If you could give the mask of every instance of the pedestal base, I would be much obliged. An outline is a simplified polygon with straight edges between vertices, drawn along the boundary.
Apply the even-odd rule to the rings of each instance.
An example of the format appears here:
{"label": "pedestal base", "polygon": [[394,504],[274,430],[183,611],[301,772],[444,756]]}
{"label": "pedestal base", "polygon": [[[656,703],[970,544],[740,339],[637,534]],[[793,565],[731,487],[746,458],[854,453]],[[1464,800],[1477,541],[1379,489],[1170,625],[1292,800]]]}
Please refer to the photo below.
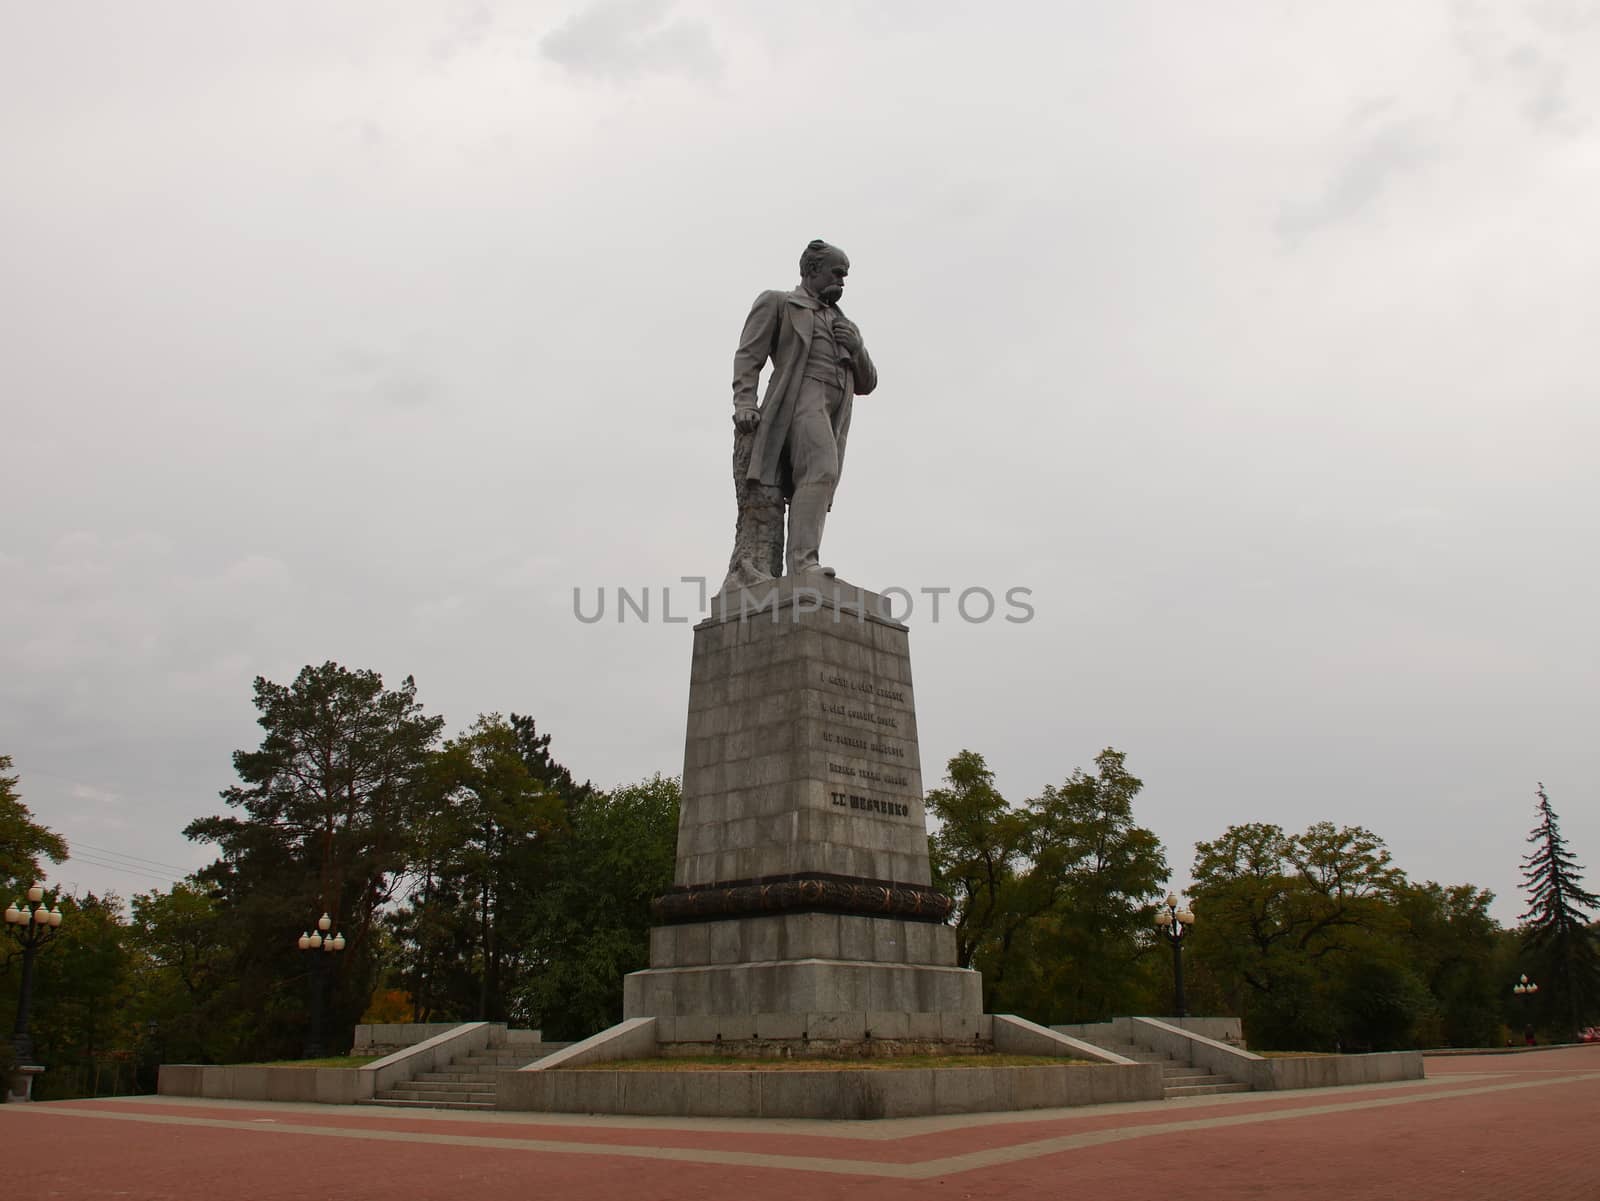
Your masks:
{"label": "pedestal base", "polygon": [[660,1019],[659,1038],[665,1049],[673,1044],[740,1044],[743,1053],[762,1054],[759,1043],[771,1042],[799,1048],[888,1040],[922,1044],[978,1044],[985,1040],[980,973],[955,966],[956,932],[943,924],[832,913],[788,913],[658,927],[651,931],[651,968],[624,977],[624,1016]]}
{"label": "pedestal base", "polygon": [[960,968],[869,963],[839,960],[801,960],[645,970],[627,975],[624,981],[624,1017],[686,1017],[700,1015],[739,1015],[750,1025],[757,1014],[853,1014],[898,1013],[904,1015],[980,1015],[982,1011],[981,978],[976,972]]}

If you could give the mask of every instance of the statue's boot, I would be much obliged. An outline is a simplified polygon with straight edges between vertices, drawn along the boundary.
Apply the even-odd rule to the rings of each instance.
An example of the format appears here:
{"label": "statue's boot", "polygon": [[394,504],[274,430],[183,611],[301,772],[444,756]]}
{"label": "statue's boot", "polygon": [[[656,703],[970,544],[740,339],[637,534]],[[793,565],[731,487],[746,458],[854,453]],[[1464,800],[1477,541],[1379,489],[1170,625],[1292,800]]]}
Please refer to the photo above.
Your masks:
{"label": "statue's boot", "polygon": [[734,442],[733,471],[737,510],[735,541],[722,591],[753,588],[768,583],[782,571],[783,519],[783,501],[780,489],[747,478],[754,442],[754,430],[736,430]]}
{"label": "statue's boot", "polygon": [[782,564],[783,520],[783,505],[777,489],[753,485],[747,489],[738,513],[735,543],[722,591],[754,588],[771,582]]}
{"label": "statue's boot", "polygon": [[796,575],[812,572],[831,577],[836,574],[832,568],[822,566],[819,561],[820,544],[833,491],[832,483],[798,484],[790,502],[788,515],[787,574]]}

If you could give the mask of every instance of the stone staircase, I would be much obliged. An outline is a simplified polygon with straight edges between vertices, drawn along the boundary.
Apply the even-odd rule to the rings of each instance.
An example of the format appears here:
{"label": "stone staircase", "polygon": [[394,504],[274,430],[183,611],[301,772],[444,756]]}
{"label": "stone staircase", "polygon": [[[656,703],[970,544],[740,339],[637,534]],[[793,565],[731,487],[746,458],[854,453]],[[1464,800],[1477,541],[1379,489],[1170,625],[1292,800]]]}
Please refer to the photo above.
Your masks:
{"label": "stone staircase", "polygon": [[509,1042],[491,1035],[491,1045],[486,1049],[467,1053],[453,1059],[444,1071],[422,1072],[397,1087],[380,1091],[368,1104],[401,1107],[464,1110],[493,1110],[496,1106],[497,1083],[501,1074],[514,1071],[573,1044],[564,1042]]}
{"label": "stone staircase", "polygon": [[1206,1069],[1183,1062],[1164,1053],[1127,1043],[1118,1043],[1096,1039],[1094,1044],[1136,1062],[1157,1063],[1162,1064],[1164,1080],[1164,1099],[1251,1091],[1250,1085],[1237,1082],[1226,1076],[1207,1073]]}

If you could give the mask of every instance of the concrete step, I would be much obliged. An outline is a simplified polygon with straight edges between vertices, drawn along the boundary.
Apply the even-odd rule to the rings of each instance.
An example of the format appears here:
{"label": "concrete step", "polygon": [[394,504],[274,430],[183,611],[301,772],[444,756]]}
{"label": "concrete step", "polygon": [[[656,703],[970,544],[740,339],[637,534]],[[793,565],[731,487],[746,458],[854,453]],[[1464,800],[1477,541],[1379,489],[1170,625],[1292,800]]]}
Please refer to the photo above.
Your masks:
{"label": "concrete step", "polygon": [[1232,1078],[1224,1075],[1208,1073],[1198,1069],[1190,1069],[1178,1074],[1168,1074],[1164,1079],[1164,1087],[1192,1086],[1233,1083]]}
{"label": "concrete step", "polygon": [[368,1100],[362,1100],[360,1104],[404,1108],[421,1108],[451,1110],[493,1111],[496,1107],[492,1102],[460,1101],[430,1101],[383,1097]]}
{"label": "concrete step", "polygon": [[451,1080],[432,1080],[419,1077],[413,1080],[400,1083],[395,1088],[410,1090],[421,1090],[431,1092],[470,1093],[486,1093],[492,1095],[496,1092],[496,1083],[492,1080],[486,1081],[473,1079]]}
{"label": "concrete step", "polygon": [[404,1101],[426,1104],[449,1103],[475,1103],[493,1106],[496,1094],[493,1090],[483,1091],[448,1090],[432,1086],[419,1088],[399,1088],[379,1091],[376,1098],[385,1102]]}
{"label": "concrete step", "polygon": [[1164,1091],[1164,1098],[1169,1099],[1185,1097],[1244,1092],[1252,1091],[1249,1084],[1231,1082],[1212,1084],[1177,1086],[1169,1086]]}
{"label": "concrete step", "polygon": [[493,1071],[447,1071],[441,1072],[426,1072],[418,1074],[412,1079],[417,1082],[436,1083],[470,1082],[493,1085],[500,1073]]}
{"label": "concrete step", "polygon": [[530,1052],[518,1050],[510,1050],[494,1051],[475,1051],[456,1057],[453,1063],[465,1063],[513,1066],[521,1066],[540,1056]]}

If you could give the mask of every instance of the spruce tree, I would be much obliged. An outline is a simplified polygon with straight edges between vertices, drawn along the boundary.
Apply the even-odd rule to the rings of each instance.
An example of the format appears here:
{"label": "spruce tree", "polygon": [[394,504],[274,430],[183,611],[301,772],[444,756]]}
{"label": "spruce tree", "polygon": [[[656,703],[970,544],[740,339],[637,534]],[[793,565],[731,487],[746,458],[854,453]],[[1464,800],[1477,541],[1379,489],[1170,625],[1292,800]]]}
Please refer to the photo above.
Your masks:
{"label": "spruce tree", "polygon": [[1523,858],[1524,879],[1530,894],[1530,907],[1522,916],[1524,946],[1539,957],[1552,1001],[1568,1023],[1567,1036],[1571,1037],[1600,1005],[1600,957],[1586,912],[1600,907],[1600,897],[1581,888],[1583,866],[1568,852],[1556,815],[1541,781],[1536,791],[1540,821],[1526,840],[1536,848]]}

